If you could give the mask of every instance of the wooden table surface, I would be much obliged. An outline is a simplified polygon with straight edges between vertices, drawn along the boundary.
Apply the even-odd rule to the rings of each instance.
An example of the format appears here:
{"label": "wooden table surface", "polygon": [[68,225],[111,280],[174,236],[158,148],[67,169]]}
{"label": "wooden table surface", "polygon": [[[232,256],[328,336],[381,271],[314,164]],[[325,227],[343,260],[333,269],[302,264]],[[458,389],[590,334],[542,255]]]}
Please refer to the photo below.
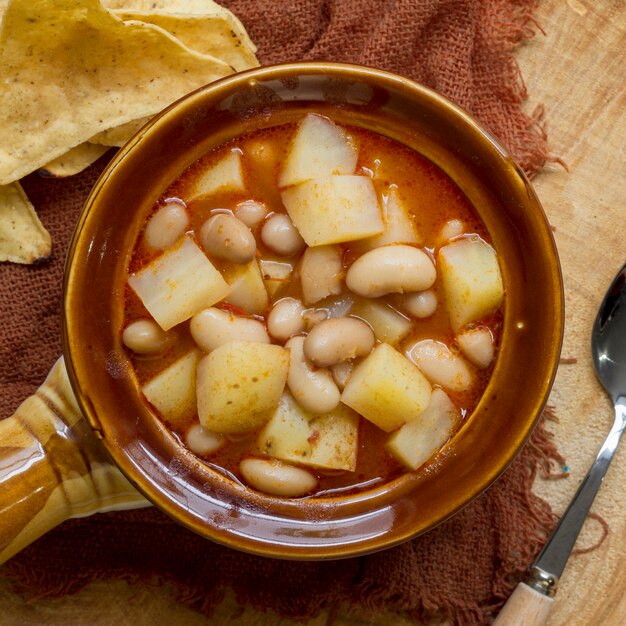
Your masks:
{"label": "wooden table surface", "polygon": [[[567,458],[570,474],[567,480],[537,482],[536,491],[551,502],[556,513],[564,509],[595,456],[613,420],[612,406],[594,378],[590,356],[590,331],[601,297],[616,272],[626,260],[626,186],[625,182],[626,98],[624,65],[626,60],[626,4],[621,0],[542,0],[535,16],[545,32],[525,44],[516,54],[529,92],[528,111],[543,102],[552,151],[567,163],[569,173],[557,165],[548,166],[535,180],[535,187],[553,226],[562,262],[566,296],[566,328],[563,356],[577,359],[577,363],[561,365],[551,399],[561,420],[554,428],[560,450]],[[279,626],[293,623],[247,609],[242,614],[233,597],[227,596],[211,620],[173,603],[168,587],[149,590],[133,587],[123,582],[93,584],[76,595],[55,601],[41,600],[26,603],[8,589],[7,583],[0,578],[0,622],[3,626],[58,625],[93,625],[144,626],[173,623],[177,626],[223,625],[237,619],[242,626],[262,625]],[[620,625],[626,622],[626,447],[616,456],[592,510],[607,520],[610,531],[602,546],[591,552],[573,556],[562,578],[550,625]],[[413,624],[393,616],[372,617],[366,612],[337,618],[337,626],[352,624]],[[577,544],[582,548],[595,544],[603,532],[599,522],[589,519]],[[309,622],[310,626],[326,624],[327,614]]]}

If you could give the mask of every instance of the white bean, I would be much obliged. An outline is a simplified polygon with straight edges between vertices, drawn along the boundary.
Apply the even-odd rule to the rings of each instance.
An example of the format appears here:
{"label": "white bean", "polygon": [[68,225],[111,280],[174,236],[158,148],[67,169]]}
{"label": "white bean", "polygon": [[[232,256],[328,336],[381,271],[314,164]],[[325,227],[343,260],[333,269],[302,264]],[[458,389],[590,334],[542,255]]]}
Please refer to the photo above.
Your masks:
{"label": "white bean", "polygon": [[304,249],[306,245],[304,241],[289,217],[284,214],[274,214],[267,219],[262,228],[261,233],[261,238],[266,247],[275,253],[280,256],[289,257],[294,255]]}
{"label": "white bean", "polygon": [[313,328],[304,341],[303,348],[305,356],[319,367],[328,367],[344,361],[369,354],[375,345],[375,336],[370,326],[362,320],[354,317],[344,317],[325,320]]}
{"label": "white bean", "polygon": [[431,316],[435,311],[437,307],[437,298],[435,293],[431,290],[409,293],[399,296],[398,301],[399,308],[411,315],[417,318],[426,318]]}
{"label": "white bean", "polygon": [[354,365],[353,361],[346,361],[332,365],[330,369],[334,380],[340,390],[343,391],[344,388],[352,372]]}
{"label": "white bean", "polygon": [[239,203],[234,209],[234,213],[235,217],[244,223],[248,228],[253,229],[264,220],[268,212],[267,208],[264,204],[251,200],[250,200]]}
{"label": "white bean", "polygon": [[267,321],[268,331],[273,338],[280,342],[285,342],[292,336],[305,331],[305,321],[302,315],[304,309],[302,303],[298,300],[294,298],[283,298],[276,303],[269,314]]}
{"label": "white bean", "polygon": [[192,452],[202,455],[212,454],[221,448],[226,442],[224,435],[207,430],[200,424],[194,424],[187,432],[186,437],[187,445]]}
{"label": "white bean", "polygon": [[457,219],[453,219],[446,222],[442,227],[439,233],[438,239],[439,245],[444,245],[454,238],[464,233],[465,226],[461,220]]}
{"label": "white bean", "polygon": [[245,481],[254,488],[265,493],[281,497],[296,497],[305,495],[317,488],[317,479],[307,470],[280,462],[274,459],[247,458],[240,462],[240,471]]}
{"label": "white bean", "polygon": [[170,343],[171,338],[154,320],[141,319],[133,322],[124,329],[122,336],[122,340],[125,345],[134,352],[140,354],[156,354],[164,351]]}
{"label": "white bean", "polygon": [[457,342],[462,352],[470,362],[480,369],[485,369],[490,365],[494,357],[494,350],[493,337],[491,331],[485,327],[479,327],[459,333],[456,338]]}
{"label": "white bean", "polygon": [[238,264],[246,264],[254,258],[256,253],[256,241],[248,227],[234,216],[227,213],[219,213],[208,219],[202,226],[199,233],[199,239],[204,249],[209,255]]}
{"label": "white bean", "polygon": [[414,363],[431,382],[442,386],[453,391],[463,391],[469,389],[473,381],[473,375],[469,365],[461,356],[452,352],[445,343],[433,340],[422,340],[409,347],[406,353],[407,357]]}
{"label": "white bean", "polygon": [[369,297],[377,297],[390,293],[401,293],[417,291],[422,291],[429,288],[434,283],[436,276],[436,271],[433,263],[426,253],[419,249],[408,245],[397,244],[377,248],[362,255],[349,268],[346,277],[346,284],[351,291],[359,295]]}
{"label": "white bean", "polygon": [[304,337],[297,336],[290,338],[284,346],[290,350],[290,366],[287,381],[287,386],[298,403],[303,409],[319,414],[329,413],[339,404],[340,394],[331,374],[327,369],[314,367],[312,363],[305,356],[303,351]]}
{"label": "white bean", "polygon": [[189,224],[189,218],[184,206],[178,202],[170,202],[160,207],[149,220],[144,231],[144,239],[146,244],[151,248],[160,250],[165,249],[171,246],[183,235]]}
{"label": "white bean", "polygon": [[330,245],[325,245],[314,247],[308,247],[303,254],[300,270],[300,276],[304,303],[313,304],[331,295],[337,295],[341,293],[343,280],[345,274],[343,266],[343,254],[340,246]]}
{"label": "white bean", "polygon": [[270,343],[270,339],[264,325],[258,320],[235,315],[229,312],[212,307],[204,310],[192,317],[190,323],[190,331],[195,342],[204,352],[209,352],[224,344],[235,341],[244,341],[260,343]]}

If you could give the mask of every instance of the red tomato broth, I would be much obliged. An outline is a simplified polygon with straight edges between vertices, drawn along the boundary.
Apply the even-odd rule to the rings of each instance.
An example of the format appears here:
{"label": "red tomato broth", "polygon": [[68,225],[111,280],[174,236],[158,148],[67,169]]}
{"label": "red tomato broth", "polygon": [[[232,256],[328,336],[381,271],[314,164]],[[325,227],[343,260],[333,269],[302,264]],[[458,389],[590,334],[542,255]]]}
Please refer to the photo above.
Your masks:
{"label": "red tomato broth", "polygon": [[[297,124],[291,123],[240,136],[214,149],[191,166],[168,188],[154,208],[154,212],[167,201],[179,201],[186,205],[190,221],[187,233],[195,237],[206,220],[217,212],[232,211],[238,203],[251,199],[265,204],[270,213],[285,213],[276,181]],[[371,172],[381,177],[374,182],[379,197],[392,185],[396,185],[422,238],[421,247],[435,260],[440,229],[448,220],[459,219],[465,226],[464,232],[477,235],[490,244],[491,239],[475,211],[463,193],[441,169],[408,147],[370,131],[343,126],[358,147],[356,174],[367,175]],[[382,484],[408,471],[384,449],[389,435],[361,416],[356,470],[352,472],[318,469],[301,465],[318,476],[319,482],[316,494],[350,493]],[[185,202],[194,180],[233,149],[241,151],[246,192],[220,192]],[[436,294],[439,303],[434,314],[426,319],[410,318],[414,324],[409,334],[395,347],[402,351],[410,344],[421,339],[434,339],[445,343],[454,351],[458,351],[448,317],[439,271],[432,289]],[[138,355],[128,350],[140,386],[195,347],[188,320],[168,331],[176,334],[176,340],[166,352],[156,357]],[[211,455],[197,455],[209,464],[242,481],[238,467],[241,460],[251,456],[266,457],[257,446],[258,431],[230,441]],[[474,369],[474,385],[468,391],[458,392],[444,389],[461,415],[461,424],[478,404],[493,370],[493,363],[484,370]],[[139,298],[127,284],[125,298],[125,326],[138,319],[151,317]],[[129,274],[139,270],[160,254],[146,248],[141,231],[129,264]],[[496,355],[499,345],[503,315],[503,305],[497,311],[475,322],[473,326],[486,326],[492,331]],[[265,247],[260,237],[261,224],[253,230],[257,243],[257,257],[288,262],[296,266],[299,255],[291,258],[278,257]],[[199,420],[196,414],[193,418],[172,423],[162,420],[184,447],[186,430]],[[303,299],[297,278],[291,280],[271,302],[287,296]],[[359,256],[357,241],[340,244],[344,251],[344,266]],[[216,268],[224,274],[229,263],[209,257]],[[262,162],[254,158],[260,151],[269,154]],[[213,305],[228,310],[236,309],[225,303]],[[380,300],[393,304],[393,297],[383,296]],[[309,308],[321,308],[319,302]],[[349,293],[345,285],[342,295]]]}

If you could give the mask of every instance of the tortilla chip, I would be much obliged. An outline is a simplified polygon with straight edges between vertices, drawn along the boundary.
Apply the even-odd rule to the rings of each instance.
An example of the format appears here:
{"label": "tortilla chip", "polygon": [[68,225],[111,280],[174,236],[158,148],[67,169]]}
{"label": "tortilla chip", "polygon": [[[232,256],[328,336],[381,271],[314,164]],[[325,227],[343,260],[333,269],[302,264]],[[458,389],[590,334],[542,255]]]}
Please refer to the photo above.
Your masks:
{"label": "tortilla chip", "polygon": [[190,48],[204,54],[216,57],[226,62],[237,71],[242,71],[259,65],[254,53],[256,49],[238,20],[227,10],[217,6],[211,13],[187,15],[160,13],[153,10],[143,11],[118,10],[113,13],[125,21],[136,20],[153,24],[164,29]]}
{"label": "tortilla chip", "polygon": [[81,172],[103,155],[109,148],[109,146],[85,142],[71,149],[63,155],[47,164],[38,171],[42,176],[58,177],[67,177]]}
{"label": "tortilla chip", "polygon": [[102,4],[107,8],[116,10],[149,11],[160,13],[189,14],[204,14],[212,11],[216,8],[223,8],[212,0],[102,0]]}
{"label": "tortilla chip", "polygon": [[122,125],[105,130],[97,134],[90,138],[89,142],[109,147],[121,147],[146,123],[152,118],[146,117],[134,120]]}
{"label": "tortilla chip", "polygon": [[38,219],[33,206],[27,197],[19,183],[0,186],[0,261],[9,261],[17,263],[29,264],[47,259],[51,253],[51,239],[49,234]]}
{"label": "tortilla chip", "polygon": [[[242,71],[259,65],[255,55],[256,47],[249,37],[244,27],[234,14],[225,8],[210,0],[133,0],[104,0],[102,4],[113,11],[120,19],[141,21],[154,24],[166,30],[190,48],[204,54],[209,54],[227,62],[237,71]],[[129,122],[121,126],[105,130],[90,138],[90,142],[111,146],[121,147],[140,128],[148,121],[149,117]]]}
{"label": "tortilla chip", "polygon": [[191,50],[158,26],[141,22],[124,22],[102,7],[97,0],[13,0],[4,13],[0,33],[0,76],[15,77],[0,93],[0,134],[11,140],[0,142],[0,184],[7,184],[42,166],[103,130],[124,124],[131,120],[153,115],[175,100],[202,85],[232,73],[231,67],[223,61]]}

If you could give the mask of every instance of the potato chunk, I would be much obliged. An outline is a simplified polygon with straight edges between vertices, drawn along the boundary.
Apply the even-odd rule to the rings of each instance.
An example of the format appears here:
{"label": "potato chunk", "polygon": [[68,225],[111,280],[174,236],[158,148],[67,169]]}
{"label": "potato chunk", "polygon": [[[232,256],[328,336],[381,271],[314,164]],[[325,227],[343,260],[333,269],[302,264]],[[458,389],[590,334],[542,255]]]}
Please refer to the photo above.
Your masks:
{"label": "potato chunk", "polygon": [[267,292],[273,302],[280,298],[291,282],[294,269],[292,263],[266,259],[261,259],[259,263],[263,281]]}
{"label": "potato chunk", "polygon": [[282,460],[295,462],[320,468],[355,471],[358,442],[358,428],[359,418],[357,414],[345,405],[340,404],[328,414],[318,415],[303,410],[286,390],[277,409],[259,435],[258,442],[259,447],[265,454]]}
{"label": "potato chunk", "polygon": [[254,259],[245,265],[234,264],[227,269],[224,276],[230,288],[228,295],[225,300],[229,303],[240,308],[249,313],[255,315],[261,315],[269,308],[269,300],[267,291],[257,261]]}
{"label": "potato chunk", "polygon": [[308,181],[285,190],[281,194],[284,205],[293,223],[309,246],[314,246],[351,241],[382,233],[384,228],[376,193],[371,179],[361,176],[326,176]]}
{"label": "potato chunk", "polygon": [[202,173],[195,182],[193,186],[192,199],[201,195],[208,195],[220,191],[244,191],[245,189],[241,157],[241,153],[237,150],[233,150],[210,169]]}
{"label": "potato chunk", "polygon": [[390,437],[386,445],[388,451],[409,469],[415,470],[425,463],[429,458],[443,446],[450,437],[459,420],[458,412],[446,393],[439,389],[434,389],[426,409],[415,418],[408,422]]}
{"label": "potato chunk", "polygon": [[479,327],[464,332],[457,335],[456,340],[461,350],[467,359],[474,365],[480,369],[485,369],[492,363],[495,351],[492,332],[486,327]]}
{"label": "potato chunk", "polygon": [[407,335],[411,329],[412,325],[411,321],[406,317],[384,302],[374,300],[360,299],[355,302],[350,312],[351,314],[361,318],[370,324],[377,339],[382,342],[394,345]]}
{"label": "potato chunk", "polygon": [[345,131],[327,118],[316,114],[308,114],[300,123],[295,135],[279,178],[279,187],[285,187],[291,185],[298,184],[310,179],[333,174],[354,174],[357,160],[357,150],[353,143],[346,135]]}
{"label": "potato chunk", "polygon": [[265,454],[282,460],[299,462],[311,458],[311,444],[309,440],[311,433],[309,418],[313,415],[300,407],[289,391],[285,390],[277,408],[259,435],[257,442],[260,450]]}
{"label": "potato chunk", "polygon": [[382,343],[377,346],[354,370],[347,382],[340,400],[386,432],[390,432],[419,415],[427,406],[431,393],[431,386],[425,377],[407,358],[388,344]]}
{"label": "potato chunk", "polygon": [[128,284],[137,294],[148,311],[163,330],[167,330],[191,317],[200,311],[211,306],[225,297],[229,291],[229,286],[193,239],[188,235],[181,238],[180,242],[137,272],[129,277]]}
{"label": "potato chunk", "polygon": [[491,245],[476,237],[456,240],[441,248],[438,254],[438,263],[441,273],[446,299],[446,304],[453,329],[457,331],[470,322],[476,320],[493,311],[501,304],[504,294],[503,282],[496,254]]}
{"label": "potato chunk", "polygon": [[363,240],[363,242],[359,242],[359,249],[365,251],[386,245],[395,244],[408,244],[421,245],[422,239],[418,232],[416,224],[411,218],[408,209],[400,196],[397,187],[391,187],[383,201],[383,219],[385,226],[384,232],[380,234]]}
{"label": "potato chunk", "polygon": [[201,360],[197,369],[197,395],[198,411],[200,422],[205,429],[223,433],[240,433],[255,430],[268,420],[272,412],[277,406],[286,383],[289,366],[289,351],[279,346],[246,342],[232,342],[217,348]]}
{"label": "potato chunk", "polygon": [[343,281],[345,274],[342,261],[343,253],[339,246],[325,245],[327,246],[310,247],[306,249],[303,255],[300,268],[300,274],[304,303],[310,305],[332,295],[341,294]]}
{"label": "potato chunk", "polygon": [[176,361],[143,385],[142,391],[146,398],[160,413],[162,417],[172,424],[181,423],[190,418],[196,413],[196,369],[200,356],[200,351],[195,349]]}

